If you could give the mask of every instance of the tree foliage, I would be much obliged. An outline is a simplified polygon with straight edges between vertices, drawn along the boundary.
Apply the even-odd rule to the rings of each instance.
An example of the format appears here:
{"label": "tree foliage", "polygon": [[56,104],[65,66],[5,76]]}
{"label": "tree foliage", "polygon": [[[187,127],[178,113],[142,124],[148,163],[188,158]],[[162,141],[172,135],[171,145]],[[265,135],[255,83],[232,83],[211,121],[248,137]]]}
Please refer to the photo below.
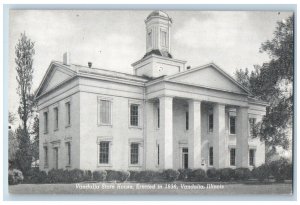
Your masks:
{"label": "tree foliage", "polygon": [[255,98],[265,101],[269,103],[266,114],[260,124],[256,125],[258,129],[256,133],[269,146],[274,153],[278,147],[282,147],[284,149],[289,149],[289,137],[291,134],[291,125],[293,113],[293,93],[292,89],[294,64],[294,35],[293,33],[294,17],[290,16],[289,18],[281,22],[277,22],[277,26],[275,30],[273,39],[265,42],[261,44],[260,52],[264,52],[268,53],[271,59],[271,61],[260,66],[258,65],[254,66],[254,69],[250,74],[248,69],[236,71],[235,75],[237,80],[244,86],[248,88]]}
{"label": "tree foliage", "polygon": [[29,128],[28,121],[31,116],[33,112],[34,102],[34,96],[31,92],[33,72],[33,56],[35,53],[34,47],[34,43],[27,37],[25,33],[22,33],[19,40],[15,47],[15,53],[16,57],[15,59],[17,75],[16,78],[18,85],[17,92],[20,98],[20,104],[18,109],[18,113],[22,123],[22,125],[18,127],[16,131],[16,135],[18,140],[18,150],[16,154],[16,164],[21,170],[25,174],[31,167],[32,156],[31,152],[30,133],[28,132]]}

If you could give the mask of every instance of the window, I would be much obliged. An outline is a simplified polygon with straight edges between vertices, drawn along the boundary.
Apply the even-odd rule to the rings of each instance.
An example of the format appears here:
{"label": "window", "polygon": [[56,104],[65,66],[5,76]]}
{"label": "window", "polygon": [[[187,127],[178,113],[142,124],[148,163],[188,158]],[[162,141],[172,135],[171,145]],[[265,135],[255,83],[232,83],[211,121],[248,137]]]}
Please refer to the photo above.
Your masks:
{"label": "window", "polygon": [[70,102],[68,102],[64,105],[66,105],[66,126],[70,126],[71,124],[71,107],[69,106],[71,106]]}
{"label": "window", "polygon": [[99,147],[100,145],[99,161],[100,164],[108,164],[109,162],[109,142],[105,141],[101,141]]}
{"label": "window", "polygon": [[250,166],[254,166],[255,164],[255,149],[250,149],[249,152],[249,164]]}
{"label": "window", "polygon": [[132,143],[130,149],[130,154],[131,152],[130,159],[130,163],[134,165],[138,164],[139,162],[139,144],[137,143]]}
{"label": "window", "polygon": [[58,107],[55,107],[54,110],[54,130],[57,130],[59,125],[58,124],[58,116],[59,118],[58,113]]}
{"label": "window", "polygon": [[255,131],[255,127],[256,119],[254,118],[249,118],[249,123],[250,127],[249,125],[250,132],[250,136],[253,136]]}
{"label": "window", "polygon": [[48,166],[48,147],[45,146],[44,149],[44,168],[47,168]]}
{"label": "window", "polygon": [[157,146],[157,163],[159,166],[160,162],[160,154],[159,143]]}
{"label": "window", "polygon": [[56,147],[52,150],[54,150],[54,161],[55,169],[58,169],[58,165],[59,161],[58,156],[58,147]]}
{"label": "window", "polygon": [[107,100],[100,100],[100,124],[105,125],[110,125],[111,123],[111,101]]}
{"label": "window", "polygon": [[230,151],[230,166],[235,166],[235,148],[231,148]]}
{"label": "window", "polygon": [[212,166],[213,166],[213,147],[210,147],[209,150],[209,165]]}
{"label": "window", "polygon": [[148,40],[148,43],[149,47],[152,47],[152,33],[150,30],[147,35],[148,35],[148,39],[147,37]]}
{"label": "window", "polygon": [[69,142],[66,143],[67,153],[67,166],[70,166],[71,164],[71,143]]}
{"label": "window", "polygon": [[189,112],[186,112],[186,130],[189,130]]}
{"label": "window", "polygon": [[48,133],[48,112],[44,112],[43,116],[44,114],[44,133]]}
{"label": "window", "polygon": [[157,124],[158,122],[157,127],[160,128],[160,109],[158,106],[157,113]]}
{"label": "window", "polygon": [[182,148],[182,165],[184,166],[181,166],[185,169],[188,169],[188,165],[189,167],[188,162],[188,148]]}
{"label": "window", "polygon": [[130,125],[133,126],[138,126],[139,124],[139,105],[137,104],[131,104],[130,107]]}
{"label": "window", "polygon": [[236,117],[234,116],[230,116],[230,120],[229,118],[230,124],[229,122],[230,126],[230,134],[236,134]]}
{"label": "window", "polygon": [[209,114],[208,119],[208,132],[213,132],[213,114]]}
{"label": "window", "polygon": [[167,32],[165,31],[161,31],[160,35],[161,39],[161,46],[162,46],[166,47],[167,45]]}

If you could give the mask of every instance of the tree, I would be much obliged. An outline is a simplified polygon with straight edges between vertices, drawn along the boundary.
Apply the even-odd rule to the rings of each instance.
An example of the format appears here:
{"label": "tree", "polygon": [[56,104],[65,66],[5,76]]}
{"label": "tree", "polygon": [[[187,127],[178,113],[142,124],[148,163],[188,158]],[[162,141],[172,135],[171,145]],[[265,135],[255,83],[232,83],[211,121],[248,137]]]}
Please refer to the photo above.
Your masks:
{"label": "tree", "polygon": [[16,158],[16,154],[18,147],[18,143],[15,132],[12,130],[11,125],[13,125],[15,121],[15,119],[16,119],[14,114],[10,112],[9,113],[9,125],[10,123],[9,132],[9,140],[8,138],[9,146],[8,148],[9,154],[8,156],[9,160],[14,161]]}
{"label": "tree", "polygon": [[16,57],[15,59],[17,75],[16,79],[18,84],[17,92],[20,98],[20,104],[18,109],[18,113],[21,120],[22,124],[17,128],[16,133],[19,144],[19,148],[16,155],[16,163],[23,173],[27,174],[26,173],[31,167],[32,157],[30,147],[30,138],[28,125],[28,121],[32,113],[32,109],[34,105],[34,95],[31,93],[33,68],[33,56],[35,53],[34,47],[34,43],[28,38],[24,31],[21,35],[15,48],[15,53]]}
{"label": "tree", "polygon": [[289,137],[291,134],[291,128],[293,112],[293,95],[292,88],[293,80],[294,58],[293,21],[294,17],[292,16],[281,22],[277,22],[277,26],[274,33],[274,38],[261,44],[260,52],[264,52],[268,53],[271,59],[270,62],[266,63],[261,66],[256,65],[251,74],[246,70],[238,70],[235,74],[236,78],[242,85],[246,86],[255,97],[261,100],[267,101],[270,105],[267,107],[267,111],[261,123],[257,125],[257,137],[259,137],[266,142],[266,144],[270,149],[271,153],[275,153],[279,146],[285,150],[289,148]]}
{"label": "tree", "polygon": [[37,116],[35,116],[34,120],[31,135],[32,133],[33,138],[33,142],[31,144],[31,152],[34,160],[40,159],[39,158],[39,117]]}

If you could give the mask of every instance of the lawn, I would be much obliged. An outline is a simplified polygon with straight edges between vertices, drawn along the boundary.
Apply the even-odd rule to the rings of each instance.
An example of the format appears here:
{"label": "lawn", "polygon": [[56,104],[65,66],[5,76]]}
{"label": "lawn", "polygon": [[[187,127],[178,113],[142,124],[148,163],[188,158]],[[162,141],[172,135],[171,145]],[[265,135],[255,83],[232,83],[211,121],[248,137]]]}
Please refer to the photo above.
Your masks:
{"label": "lawn", "polygon": [[182,182],[160,183],[134,183],[130,182],[120,183],[115,183],[77,183],[69,184],[22,184],[9,186],[9,192],[12,194],[161,194],[171,194],[194,195],[248,195],[257,194],[255,195],[266,194],[274,194],[276,195],[281,194],[288,195],[292,193],[292,182],[278,183],[250,183],[246,184],[242,183],[222,183],[214,182],[210,183],[208,182],[202,183]]}

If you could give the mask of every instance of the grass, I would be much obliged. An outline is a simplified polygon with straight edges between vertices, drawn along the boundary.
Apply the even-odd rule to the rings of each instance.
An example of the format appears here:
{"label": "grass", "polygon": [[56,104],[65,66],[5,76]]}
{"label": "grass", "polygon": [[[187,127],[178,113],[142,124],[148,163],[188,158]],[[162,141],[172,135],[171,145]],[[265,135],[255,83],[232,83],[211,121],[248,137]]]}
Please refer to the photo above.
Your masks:
{"label": "grass", "polygon": [[[291,182],[279,183],[231,183],[207,182],[203,183],[183,182],[157,183],[135,183],[131,182],[119,183],[90,183],[58,184],[22,184],[9,186],[9,192],[12,194],[106,194],[146,194],[157,194],[161,195],[166,194],[198,195],[259,195],[263,194],[272,195],[270,194],[279,195],[283,194],[288,195],[292,194],[292,186]],[[195,188],[193,189],[184,189],[183,187]]]}

